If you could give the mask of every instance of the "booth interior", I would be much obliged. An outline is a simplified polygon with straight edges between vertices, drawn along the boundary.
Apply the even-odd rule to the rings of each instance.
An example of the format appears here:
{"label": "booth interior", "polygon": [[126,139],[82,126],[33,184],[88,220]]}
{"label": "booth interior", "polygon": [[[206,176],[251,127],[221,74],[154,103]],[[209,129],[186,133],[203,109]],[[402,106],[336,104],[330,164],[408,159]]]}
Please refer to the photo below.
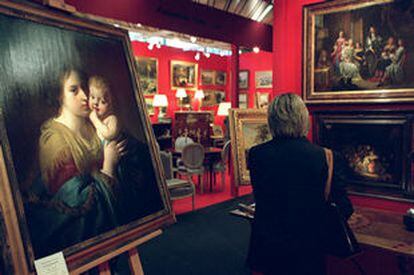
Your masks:
{"label": "booth interior", "polygon": [[[407,11],[414,11],[413,3],[391,4],[387,1],[327,1],[317,0],[171,1],[122,1],[34,0],[16,4],[9,0],[0,10],[0,31],[2,20],[13,22],[13,28],[25,21],[65,31],[57,44],[79,35],[88,46],[63,56],[68,60],[74,56],[80,65],[92,60],[91,71],[113,76],[111,90],[117,110],[122,115],[116,118],[129,130],[125,165],[137,165],[146,171],[119,170],[138,182],[149,173],[154,186],[141,189],[150,194],[149,198],[124,191],[123,197],[132,201],[110,204],[107,209],[123,222],[61,246],[44,249],[35,242],[51,242],[34,235],[31,203],[44,203],[45,198],[28,195],[31,188],[22,188],[21,183],[33,178],[24,153],[35,154],[38,149],[28,149],[32,142],[22,146],[25,136],[38,135],[41,130],[20,130],[11,121],[20,118],[12,108],[29,98],[5,94],[1,104],[0,126],[4,128],[0,153],[0,177],[5,182],[0,185],[0,229],[2,253],[0,274],[34,272],[36,259],[62,250],[70,272],[77,275],[97,267],[101,273],[146,274],[251,274],[245,264],[254,199],[247,162],[249,148],[272,139],[268,128],[267,109],[273,98],[288,91],[300,95],[309,109],[311,121],[308,140],[342,154],[352,170],[346,177],[347,190],[356,212],[350,225],[362,247],[362,252],[350,261],[328,256],[327,266],[328,274],[342,275],[365,274],[414,274],[414,208],[414,162],[414,79],[410,74],[414,67],[414,18]],[[117,207],[127,207],[133,213],[133,201],[138,198],[148,205],[148,211],[116,216]],[[106,193],[107,175],[96,179],[93,173],[89,176],[98,182],[91,193],[104,193],[102,200],[110,200],[112,193]],[[1,65],[21,67],[15,63],[13,51],[0,41],[0,47],[8,48],[10,55]],[[30,115],[31,109],[21,119],[34,119],[39,129],[47,115]],[[76,210],[76,217],[82,216],[92,203],[86,202]],[[4,85],[19,94],[17,80]],[[39,101],[52,102],[51,96],[40,92]],[[129,152],[147,155],[136,160]],[[17,47],[16,54],[20,50],[26,55],[29,48]],[[131,148],[129,135],[138,140]],[[17,11],[21,5],[28,5],[21,14]],[[101,139],[104,149],[111,140]],[[94,52],[91,47],[105,45]],[[14,68],[7,71],[7,76],[13,75]],[[102,66],[114,66],[113,72]],[[13,34],[7,34],[11,42]]]}

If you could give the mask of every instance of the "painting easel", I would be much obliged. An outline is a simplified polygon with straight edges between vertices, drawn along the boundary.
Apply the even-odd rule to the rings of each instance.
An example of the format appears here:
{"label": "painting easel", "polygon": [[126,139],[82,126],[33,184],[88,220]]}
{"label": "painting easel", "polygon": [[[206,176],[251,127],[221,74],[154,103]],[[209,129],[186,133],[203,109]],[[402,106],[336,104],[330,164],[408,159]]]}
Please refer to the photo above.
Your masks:
{"label": "painting easel", "polygon": [[110,275],[111,273],[109,263],[110,260],[120,255],[125,252],[128,252],[129,263],[131,274],[136,275],[142,275],[144,274],[141,262],[136,247],[158,236],[163,232],[159,229],[149,234],[111,252],[98,258],[91,262],[75,269],[70,271],[70,274],[75,275],[81,274],[97,266],[98,266],[100,275]]}

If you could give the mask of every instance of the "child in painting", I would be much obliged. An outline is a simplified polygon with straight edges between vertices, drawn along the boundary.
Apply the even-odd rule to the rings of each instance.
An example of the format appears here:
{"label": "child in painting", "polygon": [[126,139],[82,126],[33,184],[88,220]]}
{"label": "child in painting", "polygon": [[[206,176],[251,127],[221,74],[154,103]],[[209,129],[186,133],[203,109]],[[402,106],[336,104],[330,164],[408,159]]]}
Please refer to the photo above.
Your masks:
{"label": "child in painting", "polygon": [[96,130],[98,136],[102,142],[104,144],[116,138],[120,131],[119,123],[116,117],[113,112],[113,104],[110,92],[109,84],[103,77],[99,76],[91,76],[88,83],[90,93],[89,96],[89,107],[91,110],[89,117]]}

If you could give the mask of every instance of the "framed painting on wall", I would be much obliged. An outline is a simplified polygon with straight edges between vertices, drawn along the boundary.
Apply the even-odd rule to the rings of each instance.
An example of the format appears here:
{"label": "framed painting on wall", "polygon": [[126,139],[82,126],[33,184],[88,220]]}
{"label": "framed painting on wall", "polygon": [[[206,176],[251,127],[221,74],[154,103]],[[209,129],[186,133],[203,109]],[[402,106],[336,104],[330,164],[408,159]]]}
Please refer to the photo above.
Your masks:
{"label": "framed painting on wall", "polygon": [[198,64],[189,62],[180,61],[172,60],[171,63],[171,89],[183,88],[190,89],[197,89],[197,80]]}
{"label": "framed painting on wall", "polygon": [[213,85],[214,83],[214,71],[212,70],[201,70],[201,85]]}
{"label": "framed painting on wall", "polygon": [[414,101],[414,76],[410,73],[414,68],[413,32],[414,26],[414,18],[410,12],[414,9],[414,3],[410,1],[368,0],[360,1],[347,0],[343,1],[333,1],[311,5],[304,7],[303,82],[303,95],[305,102],[318,104],[323,103],[369,103],[410,102]]}
{"label": "framed painting on wall", "polygon": [[[0,1],[0,66],[2,70],[0,77],[0,172],[0,224],[2,232],[8,232],[1,238],[2,260],[3,274],[34,274],[33,260],[58,252],[63,251],[69,272],[134,241],[153,231],[174,221],[165,182],[160,172],[161,162],[157,153],[151,125],[145,111],[145,103],[143,95],[139,89],[137,74],[127,32],[109,25],[82,19],[32,3],[28,5],[20,2]],[[103,147],[94,125],[97,115],[107,115],[93,105],[99,89],[105,90],[111,112],[118,120],[120,127],[119,135],[127,142],[124,156],[118,149],[119,143],[108,138],[108,145]]]}
{"label": "framed painting on wall", "polygon": [[225,86],[226,84],[226,74],[227,76],[226,72],[222,71],[215,71],[215,80],[214,84],[220,86]]}
{"label": "framed painting on wall", "polygon": [[248,94],[244,93],[243,94],[239,94],[238,97],[239,101],[238,103],[238,107],[241,109],[247,109],[248,107]]}
{"label": "framed painting on wall", "polygon": [[264,109],[267,110],[269,103],[270,97],[270,93],[264,92],[256,92],[255,94],[255,98],[256,108],[260,109]]}
{"label": "framed painting on wall", "polygon": [[238,85],[239,89],[248,89],[249,87],[249,71],[247,70],[242,70],[240,71],[239,72],[239,83]]}
{"label": "framed painting on wall", "polygon": [[271,136],[267,122],[267,113],[265,110],[249,109],[230,109],[229,119],[230,125],[231,146],[232,148],[235,182],[236,186],[250,184],[250,175],[247,166],[247,158],[249,149],[254,146],[270,140]]}
{"label": "framed painting on wall", "polygon": [[256,88],[272,88],[272,71],[256,71],[255,74],[255,78]]}
{"label": "framed painting on wall", "polygon": [[145,97],[145,101],[147,110],[149,116],[153,116],[155,113],[153,103],[153,97]]}
{"label": "framed painting on wall", "polygon": [[142,57],[135,57],[137,66],[138,75],[142,90],[144,94],[153,94],[157,93],[158,88],[158,61],[156,58]]}

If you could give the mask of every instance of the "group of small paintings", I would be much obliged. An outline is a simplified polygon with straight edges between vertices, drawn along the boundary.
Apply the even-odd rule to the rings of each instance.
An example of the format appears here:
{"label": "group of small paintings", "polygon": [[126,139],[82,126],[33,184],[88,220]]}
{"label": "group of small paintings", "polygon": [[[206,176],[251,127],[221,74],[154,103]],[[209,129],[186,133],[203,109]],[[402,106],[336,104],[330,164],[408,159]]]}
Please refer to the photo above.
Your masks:
{"label": "group of small paintings", "polygon": [[[255,88],[272,88],[272,71],[256,71],[255,74]],[[249,71],[247,70],[240,70],[239,73],[239,77],[238,86],[240,90],[249,89]]]}
{"label": "group of small paintings", "polygon": [[215,105],[219,105],[220,103],[225,101],[225,91],[219,90],[204,90],[204,98],[202,102],[202,106],[205,107],[213,106]]}
{"label": "group of small paintings", "polygon": [[222,71],[210,70],[202,70],[201,73],[201,85],[205,86],[212,85],[221,86],[225,86],[227,81],[227,76],[226,72]]}

